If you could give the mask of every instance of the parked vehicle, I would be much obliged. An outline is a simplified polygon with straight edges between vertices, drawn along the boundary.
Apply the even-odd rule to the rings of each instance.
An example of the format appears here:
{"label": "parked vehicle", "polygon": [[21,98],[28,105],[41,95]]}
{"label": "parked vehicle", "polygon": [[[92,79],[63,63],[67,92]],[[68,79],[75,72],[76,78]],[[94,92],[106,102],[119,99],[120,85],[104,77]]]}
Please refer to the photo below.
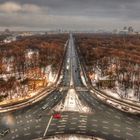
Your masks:
{"label": "parked vehicle", "polygon": [[10,132],[10,128],[5,126],[0,126],[0,137],[3,137]]}

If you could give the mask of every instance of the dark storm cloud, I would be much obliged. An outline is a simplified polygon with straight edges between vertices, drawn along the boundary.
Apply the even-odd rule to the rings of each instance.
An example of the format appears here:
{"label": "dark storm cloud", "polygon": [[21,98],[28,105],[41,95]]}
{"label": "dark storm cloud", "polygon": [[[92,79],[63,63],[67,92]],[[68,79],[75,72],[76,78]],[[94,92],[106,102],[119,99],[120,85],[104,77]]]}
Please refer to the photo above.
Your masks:
{"label": "dark storm cloud", "polygon": [[[96,27],[98,26],[99,28],[104,27],[122,26],[126,23],[127,24],[131,24],[136,26],[136,28],[139,28],[140,18],[139,19],[140,11],[140,1],[138,0],[8,0],[0,0],[0,12],[0,19],[3,19],[3,21],[0,20],[0,26],[8,25],[11,26],[19,26],[38,27],[42,28],[46,26],[51,27],[59,26],[66,27],[71,27],[71,28],[75,26],[77,28],[79,24],[79,27],[85,26],[86,27]],[[9,8],[10,4],[4,5],[1,5],[7,2],[14,2],[13,6]],[[14,13],[10,15],[9,14],[10,12]],[[22,19],[19,22],[18,18]],[[30,17],[32,20],[29,22]],[[12,19],[9,22],[8,19]],[[36,19],[39,18],[39,21]],[[104,22],[104,26],[103,24],[102,22]]]}

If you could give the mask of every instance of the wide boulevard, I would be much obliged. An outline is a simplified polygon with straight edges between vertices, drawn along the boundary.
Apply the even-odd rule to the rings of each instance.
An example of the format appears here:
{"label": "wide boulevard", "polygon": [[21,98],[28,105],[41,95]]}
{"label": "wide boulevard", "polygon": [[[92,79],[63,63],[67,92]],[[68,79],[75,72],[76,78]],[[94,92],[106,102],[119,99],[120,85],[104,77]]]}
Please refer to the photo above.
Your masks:
{"label": "wide boulevard", "polygon": [[[46,139],[50,137],[50,136],[68,134],[76,134],[100,137],[109,140],[140,140],[140,118],[134,115],[128,113],[122,112],[106,104],[99,100],[95,97],[94,93],[90,92],[87,87],[83,83],[81,77],[81,70],[80,66],[81,66],[76,48],[74,41],[74,37],[71,33],[70,36],[63,65],[61,81],[53,92],[50,93],[47,97],[40,101],[35,104],[29,106],[25,108],[11,112],[1,113],[0,116],[1,124],[4,120],[9,119],[10,123],[10,133],[4,136],[5,137],[0,137],[0,140],[23,140],[42,139]],[[66,105],[65,100],[68,96],[69,90],[73,89],[79,101],[83,105],[91,109],[89,111],[85,111],[69,110],[63,109]],[[56,119],[52,117],[53,110],[58,109],[60,105],[63,107],[58,110],[61,115],[62,119]],[[42,108],[46,105],[45,109]]]}

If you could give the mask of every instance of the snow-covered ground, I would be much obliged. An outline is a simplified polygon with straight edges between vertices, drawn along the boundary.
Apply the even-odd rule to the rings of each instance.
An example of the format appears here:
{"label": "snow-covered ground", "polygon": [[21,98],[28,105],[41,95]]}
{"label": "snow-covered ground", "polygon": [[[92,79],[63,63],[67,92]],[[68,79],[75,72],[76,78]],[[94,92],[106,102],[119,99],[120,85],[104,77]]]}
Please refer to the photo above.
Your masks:
{"label": "snow-covered ground", "polygon": [[[115,83],[115,87],[113,88],[102,88],[98,89],[100,90],[111,96],[112,96],[118,99],[125,99],[131,101],[139,102],[139,100],[138,96],[135,95],[135,93],[134,89],[130,88],[127,88],[125,91],[124,89],[118,81],[116,79]],[[109,76],[108,75],[104,76],[101,76],[101,70],[97,67],[93,69],[94,71],[94,75],[93,73],[90,77],[92,84],[95,88],[97,88],[96,85],[97,82],[98,84],[99,80],[108,80],[109,78]]]}
{"label": "snow-covered ground", "polygon": [[77,93],[76,95],[76,91],[73,89],[69,89],[69,90],[65,99],[64,103],[62,102],[57,106],[56,106],[55,110],[58,111],[74,111],[86,113],[88,113],[92,110],[87,106],[83,105],[79,99]]}
{"label": "snow-covered ground", "polygon": [[[27,78],[31,79],[35,79],[40,80],[40,79],[44,80],[43,79],[47,82],[47,86],[49,86],[55,82],[57,77],[57,74],[56,73],[52,71],[51,65],[50,65],[46,67],[45,71],[45,75],[42,77],[37,76],[36,74],[32,72],[28,73],[14,73],[4,74],[0,74],[0,78],[4,80],[5,82],[9,82],[8,81],[11,77],[15,77],[15,81],[13,81],[12,85],[14,85],[10,88],[9,86],[9,89],[5,90],[5,88],[1,89],[0,94],[0,95],[5,96],[6,94],[6,96],[2,102],[0,103],[3,104],[13,101],[14,103],[14,101],[23,100],[26,98],[32,97],[33,96],[39,93],[43,88],[43,87],[38,88],[34,90],[30,90],[29,86],[27,84],[23,85],[20,83]],[[43,70],[41,70],[42,72],[43,74]],[[19,76],[20,74],[20,78],[19,80]]]}
{"label": "snow-covered ground", "polygon": [[51,138],[47,139],[50,140],[106,140],[104,139],[99,138],[91,137],[86,136],[88,137],[84,136],[72,135],[66,135],[62,136],[55,136]]}
{"label": "snow-covered ground", "polygon": [[125,94],[125,91],[122,90],[117,87],[114,89],[102,89],[101,91],[105,92],[105,93],[118,99],[124,99],[132,101],[136,101],[139,102],[138,98],[135,96],[134,95],[134,90],[130,89],[127,90],[127,97],[122,96]]}

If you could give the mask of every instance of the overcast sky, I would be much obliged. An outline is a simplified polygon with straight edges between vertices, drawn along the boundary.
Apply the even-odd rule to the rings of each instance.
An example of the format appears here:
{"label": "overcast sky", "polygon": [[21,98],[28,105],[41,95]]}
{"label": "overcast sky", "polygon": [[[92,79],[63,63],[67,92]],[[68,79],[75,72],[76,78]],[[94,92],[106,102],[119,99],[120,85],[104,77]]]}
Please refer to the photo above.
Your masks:
{"label": "overcast sky", "polygon": [[67,29],[88,30],[109,29],[111,30],[117,28],[121,29],[124,26],[133,26],[135,29],[140,30],[140,0],[8,0],[0,0],[0,30],[4,30],[6,28],[13,30],[29,30],[60,29]]}

